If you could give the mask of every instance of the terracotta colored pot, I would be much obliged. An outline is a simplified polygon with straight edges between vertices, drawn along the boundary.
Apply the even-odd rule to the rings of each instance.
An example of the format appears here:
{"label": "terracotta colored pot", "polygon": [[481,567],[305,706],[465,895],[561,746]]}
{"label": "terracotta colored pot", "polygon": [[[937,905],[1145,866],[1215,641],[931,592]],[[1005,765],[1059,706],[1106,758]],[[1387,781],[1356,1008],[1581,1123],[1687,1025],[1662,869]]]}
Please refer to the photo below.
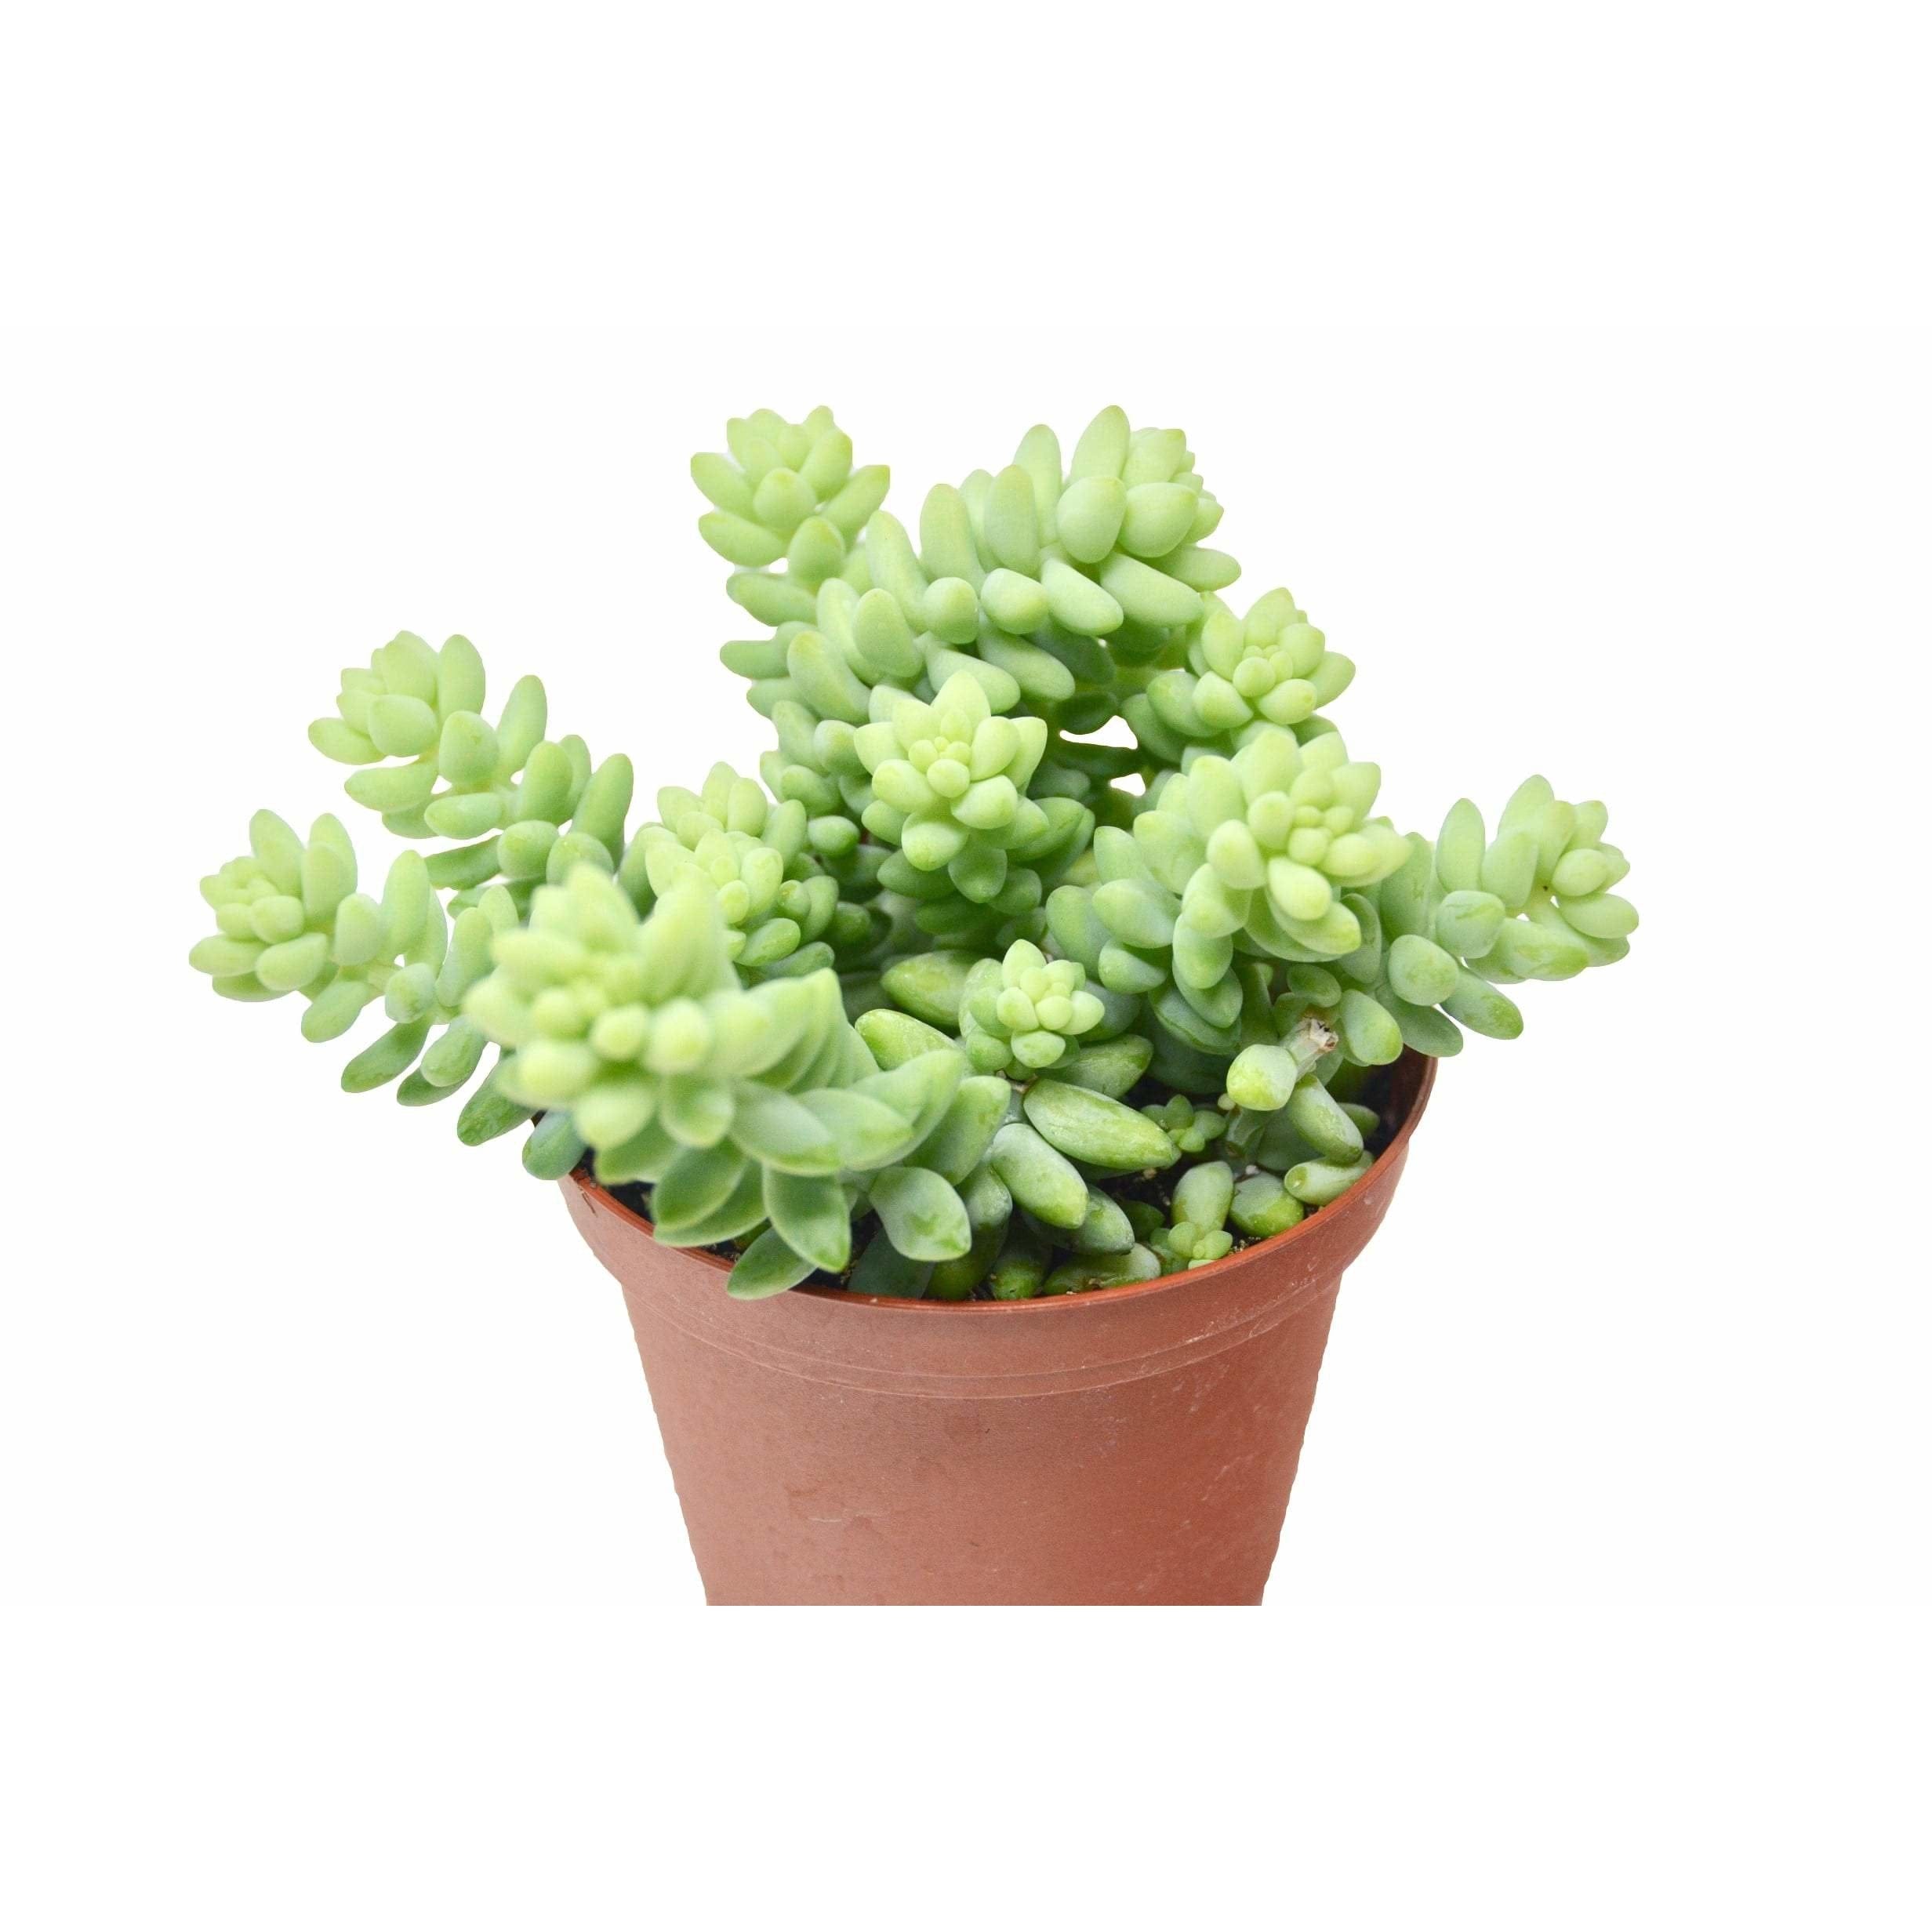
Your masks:
{"label": "terracotta colored pot", "polygon": [[1386,1212],[1433,1080],[1434,1062],[1410,1054],[1393,1070],[1396,1131],[1367,1176],[1345,1197],[1284,1233],[1181,1276],[1024,1302],[928,1303],[807,1289],[748,1304],[727,1297],[723,1258],[657,1245],[646,1222],[585,1178],[564,1183],[571,1215],[594,1252],[622,1285],[697,1562],[711,1603],[966,1604],[1257,1603],[1269,1579],[1341,1278]]}

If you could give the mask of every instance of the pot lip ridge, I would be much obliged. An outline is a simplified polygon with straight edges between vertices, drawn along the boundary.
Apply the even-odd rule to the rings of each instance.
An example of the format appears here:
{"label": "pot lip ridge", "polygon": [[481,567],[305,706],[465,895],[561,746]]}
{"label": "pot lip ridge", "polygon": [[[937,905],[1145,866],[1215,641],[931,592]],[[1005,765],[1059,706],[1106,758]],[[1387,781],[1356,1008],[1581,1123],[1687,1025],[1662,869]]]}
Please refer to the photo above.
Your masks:
{"label": "pot lip ridge", "polygon": [[[1418,1060],[1422,1067],[1405,1114],[1366,1175],[1330,1206],[1309,1215],[1293,1227],[1195,1268],[1146,1280],[1019,1301],[938,1301],[917,1298],[873,1296],[828,1287],[800,1287],[786,1291],[784,1299],[802,1295],[828,1305],[888,1311],[912,1311],[946,1316],[1035,1314],[1135,1298],[1200,1281],[1266,1255],[1278,1254],[1353,1200],[1367,1193],[1378,1178],[1402,1153],[1430,1098],[1436,1073],[1436,1059],[1404,1048],[1402,1061]],[[610,1214],[656,1240],[652,1223],[586,1175],[573,1171],[561,1185],[575,1188],[601,1211]],[[706,1249],[674,1249],[666,1245],[666,1252],[681,1254],[722,1276],[729,1273],[732,1262]]]}

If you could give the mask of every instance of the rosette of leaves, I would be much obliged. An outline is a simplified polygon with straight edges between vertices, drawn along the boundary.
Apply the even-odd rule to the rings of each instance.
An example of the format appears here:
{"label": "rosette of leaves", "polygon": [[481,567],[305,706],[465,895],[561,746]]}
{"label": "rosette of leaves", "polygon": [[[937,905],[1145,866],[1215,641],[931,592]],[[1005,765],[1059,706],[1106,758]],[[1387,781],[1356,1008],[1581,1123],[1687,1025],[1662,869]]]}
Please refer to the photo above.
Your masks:
{"label": "rosette of leaves", "polygon": [[[981,681],[996,709],[1008,710],[1023,701],[1037,708],[1056,705],[1073,697],[1082,670],[1106,675],[1107,662],[1052,620],[1037,586],[982,562],[966,501],[959,492],[942,485],[928,494],[920,518],[919,547],[899,520],[884,510],[875,514],[866,529],[864,565],[872,586],[853,610],[854,642],[874,664],[885,665],[889,654],[898,677],[917,663],[930,684],[964,672]],[[1014,591],[1026,602],[1029,622],[1007,595]]]}
{"label": "rosette of leaves", "polygon": [[660,825],[642,827],[626,855],[626,873],[641,869],[647,903],[665,894],[681,877],[700,875],[716,893],[728,928],[728,947],[734,962],[749,979],[811,971],[833,963],[833,946],[822,936],[830,930],[839,904],[837,884],[827,876],[788,877],[785,855],[773,845],[744,833],[708,832],[690,848]]}
{"label": "rosette of leaves", "polygon": [[[317,719],[308,728],[311,744],[337,762],[369,768],[350,777],[344,787],[355,801],[383,814],[387,828],[402,836],[470,838],[507,822],[502,808],[514,781],[544,733],[547,703],[540,680],[527,676],[515,685],[495,727],[482,717],[487,681],[481,656],[467,638],[452,635],[438,651],[414,633],[402,631],[372,654],[369,666],[343,670],[335,717]],[[432,823],[428,810],[440,783],[448,795]]]}
{"label": "rosette of leaves", "polygon": [[[892,1005],[936,1029],[963,1034],[971,1022],[964,1011],[969,985],[984,961],[975,953],[964,949],[947,949],[895,956],[880,975],[881,990]],[[1136,1017],[1137,1002],[1118,999],[1084,982],[1080,990],[1099,1002],[1102,1016],[1081,1035],[1079,1054],[1055,1069],[1074,1079],[1070,1066],[1078,1066],[1077,1082],[1117,1097],[1128,1089],[1146,1069],[1150,1050],[1145,1041],[1118,1038]],[[997,965],[1005,957],[1003,953],[990,962]],[[1030,959],[1039,950],[1021,955]]]}
{"label": "rosette of leaves", "polygon": [[702,453],[691,459],[692,478],[714,507],[699,519],[699,532],[713,550],[739,568],[727,584],[728,593],[753,616],[774,624],[811,617],[818,586],[843,571],[860,530],[886,496],[890,473],[884,465],[853,469],[853,445],[822,406],[795,424],[764,409],[727,423],[728,454]]}
{"label": "rosette of leaves", "polygon": [[645,830],[667,831],[688,850],[695,851],[703,837],[715,833],[749,837],[768,842],[790,868],[808,862],[809,819],[802,808],[782,803],[775,804],[756,780],[741,775],[727,762],[714,764],[698,792],[680,786],[662,787],[657,795],[659,823]]}
{"label": "rosette of leaves", "polygon": [[1227,1124],[1227,1116],[1212,1105],[1195,1102],[1182,1094],[1171,1094],[1164,1102],[1144,1106],[1141,1112],[1166,1134],[1177,1156],[1203,1154],[1218,1142]]}
{"label": "rosette of leaves", "polygon": [[677,881],[645,920],[609,875],[588,864],[533,895],[528,924],[497,938],[492,971],[470,990],[464,1011],[507,1052],[496,1075],[501,1090],[529,1108],[568,1112],[582,1141],[601,1154],[600,1171],[626,1171],[659,1152],[717,1145],[735,1131],[741,1101],[756,1110],[764,1092],[784,1090],[803,1078],[841,1077],[864,1065],[837,1002],[836,980],[829,972],[779,980],[746,990],[732,967],[715,892],[695,874]]}
{"label": "rosette of leaves", "polygon": [[982,901],[961,892],[950,870],[921,870],[899,851],[888,851],[878,866],[876,881],[884,895],[880,904],[895,917],[903,906],[921,941],[995,957],[1019,939],[1043,944],[1048,931],[1042,900],[1082,860],[1091,833],[1092,814],[1069,798],[1051,798],[1037,802],[1040,815],[1035,836],[1008,849],[1005,881],[990,899]]}
{"label": "rosette of leaves", "polygon": [[1027,433],[1011,463],[996,474],[976,470],[958,490],[940,485],[922,503],[917,542],[895,517],[881,510],[866,526],[862,561],[873,597],[889,597],[899,619],[899,648],[908,669],[917,653],[932,684],[976,663],[989,672],[989,696],[1000,710],[1006,679],[1029,706],[1079,730],[1093,730],[1117,709],[1115,661],[1095,641],[1117,641],[1138,662],[1157,654],[1171,633],[1200,617],[1203,592],[1233,581],[1239,568],[1233,558],[1200,546],[1219,521],[1219,506],[1203,488],[1181,431],[1132,430],[1120,410],[1108,409],[1088,426],[1065,472],[1058,438],[1044,424]]}
{"label": "rosette of leaves", "polygon": [[993,903],[1008,885],[1011,853],[1036,847],[1054,829],[1044,808],[1026,797],[1027,786],[1046,745],[1047,726],[1039,717],[995,716],[979,684],[962,672],[948,679],[929,703],[881,688],[874,699],[877,716],[855,732],[853,745],[871,780],[873,799],[862,815],[866,829],[898,849],[914,873],[944,873],[953,892],[977,904]]}
{"label": "rosette of leaves", "polygon": [[1288,591],[1277,588],[1259,598],[1243,618],[1211,595],[1204,600],[1204,616],[1189,635],[1186,666],[1157,672],[1121,708],[1142,744],[1171,764],[1178,764],[1190,743],[1232,749],[1245,730],[1259,722],[1287,727],[1302,725],[1346,689],[1355,673],[1351,659],[1327,649],[1324,633],[1310,625]]}
{"label": "rosette of leaves", "polygon": [[1611,889],[1629,870],[1622,853],[1602,840],[1608,815],[1601,804],[1558,801],[1545,779],[1532,777],[1510,797],[1491,840],[1476,808],[1465,798],[1452,808],[1436,843],[1412,836],[1404,864],[1369,895],[1349,898],[1362,936],[1356,950],[1331,963],[1340,993],[1329,1008],[1350,1059],[1365,1065],[1393,1062],[1404,1046],[1441,1057],[1459,1051],[1463,1027],[1494,1038],[1516,1038],[1524,1025],[1520,1008],[1500,987],[1526,980],[1560,980],[1623,957],[1638,919],[1635,907]]}
{"label": "rosette of leaves", "polygon": [[[1603,841],[1608,811],[1600,801],[1571,804],[1556,798],[1548,780],[1538,775],[1525,781],[1505,805],[1494,837],[1486,839],[1481,814],[1467,798],[1451,808],[1434,848],[1433,871],[1441,898],[1424,881],[1419,901],[1411,892],[1385,891],[1387,921],[1398,935],[1426,931],[1458,957],[1479,963],[1485,977],[1502,981],[1563,978],[1624,958],[1639,918],[1634,906],[1611,890],[1629,870],[1622,851]],[[1489,944],[1481,942],[1492,917],[1489,905],[1458,897],[1480,893],[1502,909]],[[1428,927],[1411,924],[1428,915]]]}
{"label": "rosette of leaves", "polygon": [[474,1073],[485,1047],[481,1033],[459,1015],[464,993],[488,968],[492,939],[517,922],[515,906],[500,889],[448,922],[419,854],[405,851],[391,863],[380,901],[358,892],[356,855],[345,830],[331,814],[317,819],[306,844],[278,815],[263,810],[251,820],[249,855],[231,860],[202,883],[202,895],[216,913],[217,931],[193,948],[190,963],[212,977],[216,991],[231,998],[265,1000],[299,992],[308,1003],[301,1025],[304,1037],[319,1043],[343,1035],[371,1003],[381,1001],[390,1027],[344,1067],[341,1083],[347,1091],[369,1091],[407,1074],[398,1097],[415,1105],[456,1095]]}
{"label": "rosette of leaves", "polygon": [[369,668],[344,670],[336,718],[318,720],[309,728],[311,743],[336,761],[365,766],[345,782],[350,797],[382,814],[385,827],[404,837],[479,841],[430,857],[431,877],[438,886],[467,891],[501,875],[521,904],[538,881],[558,879],[579,860],[613,869],[623,846],[623,826],[634,783],[630,761],[619,754],[594,768],[586,746],[574,735],[554,743],[544,738],[548,705],[541,681],[528,676],[514,685],[495,725],[482,716],[486,677],[480,656],[467,637],[451,637],[439,652],[406,631],[375,652]]}
{"label": "rosette of leaves", "polygon": [[[881,686],[926,696],[953,676],[965,675],[979,684],[993,710],[1010,711],[1023,701],[1071,695],[1076,686],[1073,674],[1044,652],[1015,644],[994,655],[962,648],[940,632],[922,627],[924,616],[910,587],[859,589],[845,580],[834,580],[818,592],[811,621],[782,626],[766,648],[730,645],[732,666],[747,674],[759,671],[750,694],[754,706],[770,715],[780,701],[801,703],[817,719],[838,720],[856,726],[872,714],[870,693]],[[907,540],[897,522],[881,511],[869,525],[866,550],[858,561],[866,572],[881,567]]]}
{"label": "rosette of leaves", "polygon": [[921,1266],[967,1251],[971,1227],[953,1180],[977,1167],[1006,1109],[1004,1082],[985,1083],[968,1093],[965,1059],[951,1042],[883,1071],[843,1013],[836,976],[826,970],[743,987],[732,966],[715,894],[695,875],[680,878],[642,920],[622,888],[594,867],[580,866],[562,885],[539,890],[527,925],[497,940],[494,972],[470,990],[465,1011],[507,1051],[493,1078],[510,1099],[544,1113],[562,1160],[592,1149],[600,1180],[649,1182],[658,1237],[674,1246],[745,1242],[732,1285],[740,1295],[778,1292],[819,1269],[840,1274],[850,1261],[853,1218],[872,1212],[901,1255]]}
{"label": "rosette of leaves", "polygon": [[1101,883],[1091,895],[1091,914],[1110,938],[1096,963],[1102,982],[1120,992],[1146,992],[1164,1025],[1202,1051],[1227,1050],[1241,1004],[1241,983],[1233,970],[1237,951],[1288,961],[1338,957],[1360,944],[1360,922],[1343,895],[1388,876],[1407,860],[1408,844],[1385,821],[1368,817],[1380,781],[1376,766],[1350,762],[1338,735],[1326,733],[1302,746],[1284,727],[1262,726],[1232,758],[1198,754],[1161,786],[1150,808],[1136,816],[1131,834],[1103,826],[1096,832],[1093,854]]}
{"label": "rosette of leaves", "polygon": [[998,1073],[1017,1068],[1022,1078],[1063,1066],[1077,1057],[1080,1037],[1092,1032],[1106,1019],[1106,1005],[1085,987],[1086,971],[1076,961],[1049,961],[1037,946],[1024,939],[1015,941],[1001,958],[981,960],[968,975],[961,1003],[962,1044],[971,1064],[984,1073]]}
{"label": "rosette of leaves", "polygon": [[760,786],[722,762],[713,767],[699,792],[666,786],[657,794],[660,821],[641,826],[625,852],[617,876],[641,912],[680,878],[694,872],[710,882],[726,925],[728,952],[741,973],[754,979],[804,972],[865,954],[876,939],[879,918],[859,905],[841,901],[839,885],[811,848],[811,826],[803,804],[794,801],[775,805]]}
{"label": "rosette of leaves", "polygon": [[[1064,474],[1059,439],[1045,425],[1030,431],[1007,467],[930,491],[921,507],[917,537],[875,503],[857,549],[837,557],[823,536],[812,545],[812,568],[733,580],[732,594],[776,627],[773,637],[725,645],[724,662],[752,681],[751,702],[767,715],[782,700],[859,722],[861,691],[884,682],[923,696],[961,670],[981,680],[996,711],[1026,704],[1077,731],[1094,730],[1117,712],[1116,654],[1147,663],[1203,613],[1202,594],[1233,582],[1240,569],[1233,558],[1200,544],[1219,522],[1220,507],[1202,487],[1182,431],[1132,430],[1120,410],[1108,409],[1088,426]],[[712,523],[711,540],[728,538],[733,557],[775,555],[783,527],[750,528],[739,488],[736,521]],[[700,484],[716,500],[723,459],[699,459],[712,467]],[[805,493],[795,485],[783,493],[790,512],[803,504]]]}
{"label": "rosette of leaves", "polygon": [[[352,844],[340,820],[326,813],[316,819],[307,843],[277,814],[264,810],[256,812],[249,823],[250,852],[227,862],[201,882],[202,896],[215,913],[217,931],[194,946],[189,964],[212,978],[216,993],[238,1000],[266,1000],[305,990],[311,999],[336,978],[339,966],[332,957],[337,911],[355,893],[358,870]],[[410,889],[420,858],[409,854],[413,867],[398,859],[390,917],[379,917],[371,957],[387,939],[390,958],[411,947],[425,945],[433,895]]]}
{"label": "rosette of leaves", "polygon": [[[1220,521],[1220,505],[1203,486],[1182,430],[1132,428],[1121,409],[1103,409],[1084,430],[1063,472],[1060,444],[1051,428],[1037,425],[1021,441],[1013,462],[996,474],[975,471],[957,492],[982,577],[976,587],[979,604],[1000,630],[1024,637],[1049,619],[1067,632],[1090,637],[1107,637],[1130,623],[1155,630],[1189,625],[1201,615],[1201,594],[1233,583],[1240,568],[1231,557],[1200,547]],[[965,563],[956,546],[948,546],[940,562]]]}

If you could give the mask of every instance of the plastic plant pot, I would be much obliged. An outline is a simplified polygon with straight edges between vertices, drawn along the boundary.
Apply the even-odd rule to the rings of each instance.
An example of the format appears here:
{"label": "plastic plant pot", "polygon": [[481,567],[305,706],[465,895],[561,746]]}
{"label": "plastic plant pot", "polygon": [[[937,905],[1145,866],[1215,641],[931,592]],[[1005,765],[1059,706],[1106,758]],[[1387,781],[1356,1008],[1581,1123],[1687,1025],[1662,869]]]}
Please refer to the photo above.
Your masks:
{"label": "plastic plant pot", "polygon": [[727,1297],[724,1257],[659,1246],[646,1221],[580,1174],[562,1183],[571,1215],[594,1253],[622,1286],[706,1598],[714,1604],[1258,1604],[1269,1582],[1342,1277],[1387,1212],[1433,1084],[1435,1062],[1410,1053],[1391,1070],[1392,1137],[1362,1181],[1291,1229],[1179,1275],[1073,1295],[1012,1302],[888,1299],[808,1287],[751,1304]]}

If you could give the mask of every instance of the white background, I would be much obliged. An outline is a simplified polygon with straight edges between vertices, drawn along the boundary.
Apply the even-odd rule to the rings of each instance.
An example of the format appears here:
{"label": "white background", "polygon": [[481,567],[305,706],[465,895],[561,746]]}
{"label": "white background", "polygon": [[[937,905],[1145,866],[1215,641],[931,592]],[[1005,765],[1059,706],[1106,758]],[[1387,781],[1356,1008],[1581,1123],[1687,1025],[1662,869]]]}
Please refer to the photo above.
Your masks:
{"label": "white background", "polygon": [[[349,9],[307,41],[245,15],[24,29],[4,70],[9,330],[0,376],[0,586],[8,666],[9,1202],[0,1405],[0,1912],[22,1926],[606,1926],[821,1912],[846,1921],[1566,1927],[1923,1924],[1926,1589],[1923,1122],[1928,340],[1912,63],[1855,9],[1566,20],[1548,10],[1268,29],[1215,9],[1063,32],[1039,11],[812,17],[634,46],[587,17],[490,27]],[[340,775],[303,741],[338,674],[402,626],[476,641],[498,689],[539,670],[558,728],[681,784],[764,742],[714,645],[739,634],[684,467],[735,412],[824,401],[895,480],[895,507],[1108,401],[1189,430],[1251,593],[1284,582],[1361,670],[1335,714],[1400,823],[1427,830],[1464,790],[1493,809],[1528,770],[1610,804],[1645,924],[1625,965],[1527,995],[1528,1032],[1447,1065],[1394,1211],[1345,1289],[1268,1606],[1261,1613],[704,1613],[618,1295],[507,1146],[463,1150],[448,1117],[335,1091],[343,1049],[307,1047],[290,1005],[226,1007],[182,963],[204,926],[195,879],[244,844],[249,812],[336,808]]]}

